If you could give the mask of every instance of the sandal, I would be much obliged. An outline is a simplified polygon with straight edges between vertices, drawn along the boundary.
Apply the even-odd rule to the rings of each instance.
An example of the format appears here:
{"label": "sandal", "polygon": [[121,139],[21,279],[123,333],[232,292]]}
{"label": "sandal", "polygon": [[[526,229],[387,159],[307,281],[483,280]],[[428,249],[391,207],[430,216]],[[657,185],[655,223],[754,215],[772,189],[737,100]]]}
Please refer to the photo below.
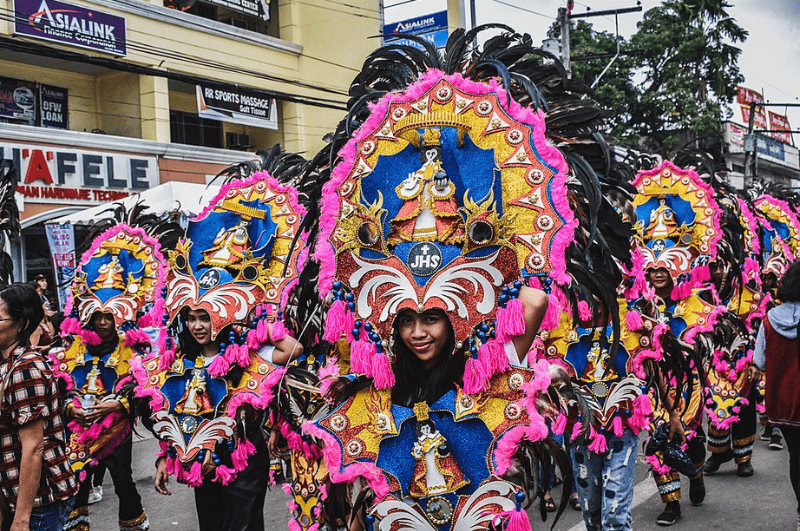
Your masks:
{"label": "sandal", "polygon": [[579,498],[576,496],[574,497],[570,497],[569,502],[570,506],[575,510],[577,511],[581,511],[581,507]]}
{"label": "sandal", "polygon": [[552,497],[544,499],[545,509],[548,512],[554,512],[556,511],[556,507],[554,501]]}

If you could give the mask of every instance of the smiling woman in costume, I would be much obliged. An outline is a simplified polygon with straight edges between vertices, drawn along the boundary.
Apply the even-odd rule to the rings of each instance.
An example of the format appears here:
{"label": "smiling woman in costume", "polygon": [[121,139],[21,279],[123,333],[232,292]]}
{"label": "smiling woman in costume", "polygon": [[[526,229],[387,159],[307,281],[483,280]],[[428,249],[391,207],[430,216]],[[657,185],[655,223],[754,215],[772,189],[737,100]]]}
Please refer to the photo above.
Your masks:
{"label": "smiling woman in costume", "polygon": [[157,355],[133,367],[139,396],[149,396],[153,431],[160,440],[161,451],[156,461],[155,489],[161,494],[169,495],[169,475],[193,488],[200,531],[261,531],[263,527],[263,504],[269,478],[269,457],[262,427],[264,415],[274,396],[274,388],[285,371],[282,366],[303,352],[301,346],[288,334],[278,309],[297,276],[297,255],[303,248],[302,242],[293,243],[303,213],[294,190],[280,185],[264,171],[243,180],[226,184],[208,207],[191,222],[175,250],[170,252],[163,299],[164,312]]}

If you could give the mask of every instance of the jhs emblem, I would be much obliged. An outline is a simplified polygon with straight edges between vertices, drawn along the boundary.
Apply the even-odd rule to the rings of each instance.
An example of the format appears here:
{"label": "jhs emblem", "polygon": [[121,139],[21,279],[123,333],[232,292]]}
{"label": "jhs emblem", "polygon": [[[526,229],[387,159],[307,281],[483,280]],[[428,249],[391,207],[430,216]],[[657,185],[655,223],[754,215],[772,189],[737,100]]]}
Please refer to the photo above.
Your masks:
{"label": "jhs emblem", "polygon": [[221,269],[216,267],[207,270],[202,274],[198,280],[198,285],[202,288],[207,290],[216,287],[220,283],[221,279]]}
{"label": "jhs emblem", "polygon": [[666,245],[663,239],[657,239],[651,244],[651,248],[655,256],[659,256],[661,254],[666,250]]}
{"label": "jhs emblem", "polygon": [[415,244],[411,249],[409,253],[407,264],[413,275],[418,276],[429,276],[433,274],[438,270],[442,263],[442,256],[441,252],[437,246],[431,243],[425,242]]}

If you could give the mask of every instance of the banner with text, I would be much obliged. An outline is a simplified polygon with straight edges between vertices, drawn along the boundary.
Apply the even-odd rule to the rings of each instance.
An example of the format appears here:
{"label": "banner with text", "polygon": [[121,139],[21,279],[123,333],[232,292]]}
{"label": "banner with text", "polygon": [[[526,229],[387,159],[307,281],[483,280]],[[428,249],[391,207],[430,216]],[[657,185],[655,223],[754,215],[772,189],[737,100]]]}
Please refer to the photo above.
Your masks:
{"label": "banner with text", "polygon": [[54,0],[14,0],[15,20],[14,33],[34,38],[122,56],[127,55],[125,18],[80,6]]}
{"label": "banner with text", "polygon": [[[791,144],[792,140],[791,133],[790,134],[791,128],[787,115],[781,115],[770,111],[768,112],[769,118],[769,128],[773,130],[772,137],[787,144]],[[785,133],[778,131],[786,131]]]}
{"label": "banner with text", "polygon": [[226,90],[198,85],[196,87],[198,111],[198,115],[203,118],[240,124],[269,129],[278,129],[277,110],[277,104],[275,99],[255,94],[239,88]]}
{"label": "banner with text", "polygon": [[63,129],[68,129],[68,90],[65,88],[41,84],[39,92],[39,125],[43,127]]}
{"label": "banner with text", "polygon": [[60,309],[64,308],[67,298],[67,290],[73,277],[76,265],[74,229],[71,224],[56,224],[45,224],[46,232],[51,254],[53,259],[53,263]]}
{"label": "banner with text", "polygon": [[29,125],[35,125],[36,111],[36,84],[32,82],[5,77],[0,77],[0,117],[13,120],[14,122]]}
{"label": "banner with text", "polygon": [[24,196],[26,202],[39,203],[90,205],[121,199],[133,193],[159,185],[159,170],[157,157],[70,149],[57,146],[47,146],[0,142],[0,157],[12,160],[19,173],[19,181],[15,190]]}

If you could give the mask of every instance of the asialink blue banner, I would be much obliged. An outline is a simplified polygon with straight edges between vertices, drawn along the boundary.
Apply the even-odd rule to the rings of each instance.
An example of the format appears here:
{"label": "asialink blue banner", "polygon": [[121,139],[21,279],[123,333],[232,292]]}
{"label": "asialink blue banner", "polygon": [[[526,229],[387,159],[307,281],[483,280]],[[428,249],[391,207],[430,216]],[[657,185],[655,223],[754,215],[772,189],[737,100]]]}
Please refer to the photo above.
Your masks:
{"label": "asialink blue banner", "polygon": [[15,0],[15,34],[75,46],[122,56],[126,55],[126,35],[125,18],[95,10],[54,0]]}

